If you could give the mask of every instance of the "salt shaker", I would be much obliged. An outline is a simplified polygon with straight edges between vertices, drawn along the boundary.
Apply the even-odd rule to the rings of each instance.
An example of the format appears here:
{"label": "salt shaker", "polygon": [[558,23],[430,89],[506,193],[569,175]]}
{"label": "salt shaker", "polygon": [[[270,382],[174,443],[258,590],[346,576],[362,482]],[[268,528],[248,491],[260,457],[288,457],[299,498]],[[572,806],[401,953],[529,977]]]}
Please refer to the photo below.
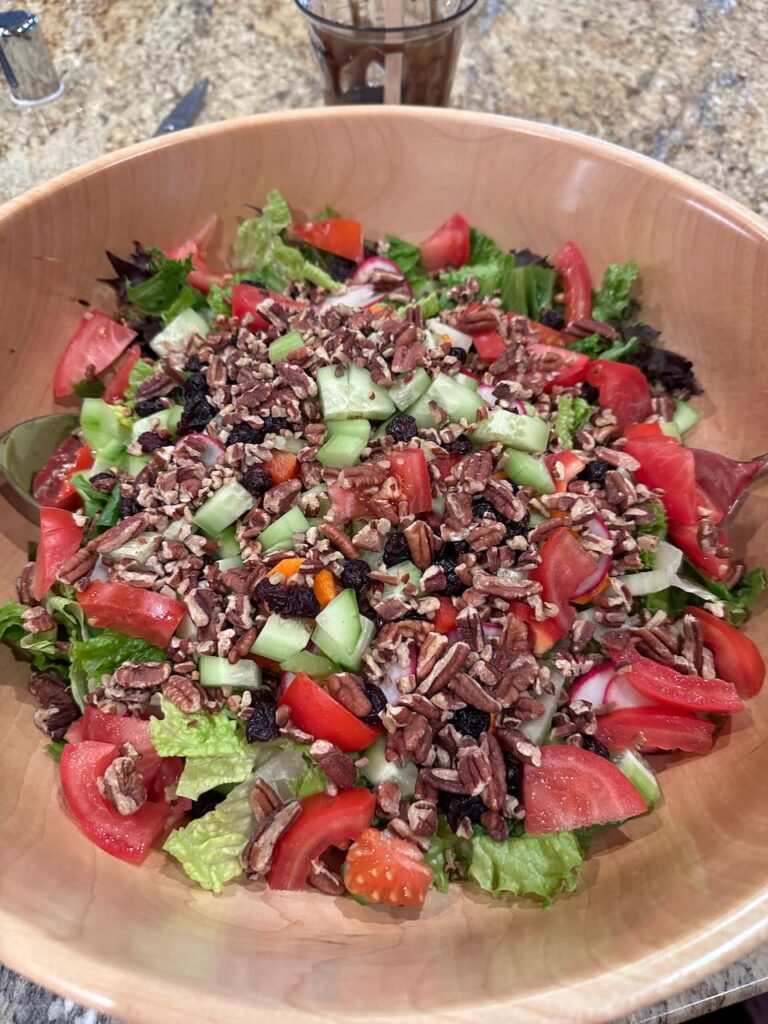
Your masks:
{"label": "salt shaker", "polygon": [[64,86],[56,73],[38,16],[22,10],[13,10],[0,13],[0,68],[11,86],[12,100],[21,106],[33,106],[56,99],[63,92]]}

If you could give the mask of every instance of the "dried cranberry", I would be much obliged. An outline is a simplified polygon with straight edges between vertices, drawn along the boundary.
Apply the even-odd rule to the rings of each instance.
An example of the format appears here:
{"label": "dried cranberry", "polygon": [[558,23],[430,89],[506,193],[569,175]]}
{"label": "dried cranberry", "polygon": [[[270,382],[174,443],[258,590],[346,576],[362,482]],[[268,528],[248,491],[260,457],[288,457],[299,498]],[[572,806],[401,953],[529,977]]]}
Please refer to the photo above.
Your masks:
{"label": "dried cranberry", "polygon": [[587,735],[583,735],[582,740],[582,748],[604,758],[610,758],[610,750],[596,737]]}
{"label": "dried cranberry", "polygon": [[521,799],[522,785],[522,764],[515,756],[510,753],[505,751],[503,754],[506,770],[506,774],[507,790],[509,794],[514,796],[519,800]]}
{"label": "dried cranberry", "polygon": [[384,624],[384,621],[381,617],[372,607],[368,601],[363,600],[359,602],[359,613],[371,621],[374,625],[377,631],[383,628]]}
{"label": "dried cranberry", "polygon": [[410,551],[406,540],[403,534],[397,529],[393,529],[387,535],[383,555],[384,564],[389,567],[396,565],[406,560],[410,557]]}
{"label": "dried cranberry", "polygon": [[230,432],[226,440],[227,445],[232,445],[237,443],[250,444],[255,444],[260,443],[263,437],[259,428],[247,423],[237,423]]}
{"label": "dried cranberry", "polygon": [[497,514],[494,508],[488,500],[482,497],[477,497],[472,500],[472,513],[475,518],[480,519],[486,516],[490,516],[495,519]]}
{"label": "dried cranberry", "polygon": [[467,358],[467,352],[463,348],[459,347],[452,347],[449,351],[449,355],[453,357],[463,364]]}
{"label": "dried cranberry", "polygon": [[543,311],[540,318],[540,322],[546,326],[554,330],[562,330],[566,325],[565,318],[557,311],[552,309],[548,309]]}
{"label": "dried cranberry", "polygon": [[473,449],[471,441],[464,433],[451,441],[445,442],[441,442],[442,447],[450,454],[462,456],[469,454]]}
{"label": "dried cranberry", "polygon": [[330,261],[328,268],[328,272],[335,281],[342,282],[346,282],[356,269],[356,263],[343,257],[337,256]]}
{"label": "dried cranberry", "polygon": [[246,738],[249,743],[269,741],[279,733],[276,721],[276,706],[274,702],[267,699],[259,699],[251,705],[252,712],[247,721],[246,728]]}
{"label": "dried cranberry", "polygon": [[189,374],[184,386],[184,393],[187,398],[204,395],[208,394],[208,386],[205,376],[200,371],[194,371]]}
{"label": "dried cranberry", "polygon": [[405,413],[402,413],[394,416],[387,426],[387,433],[397,442],[408,442],[414,437],[418,435],[418,427],[415,418]]}
{"label": "dried cranberry", "polygon": [[217,807],[226,797],[226,794],[215,790],[209,790],[201,795],[198,799],[193,802],[192,806],[186,815],[187,820],[193,820],[198,819]]}
{"label": "dried cranberry", "polygon": [[272,487],[272,479],[268,471],[260,466],[251,466],[245,473],[242,481],[243,485],[252,495],[257,496],[263,494]]}
{"label": "dried cranberry", "polygon": [[375,727],[380,725],[379,713],[385,709],[387,704],[387,700],[381,688],[374,684],[367,682],[364,685],[365,692],[372,706],[372,711],[367,715],[360,719],[370,726]]}
{"label": "dried cranberry", "polygon": [[602,459],[598,458],[590,461],[578,475],[578,479],[584,480],[598,486],[603,486],[607,472],[613,468],[610,463]]}
{"label": "dried cranberry", "polygon": [[184,370],[190,372],[200,371],[202,367],[200,357],[196,354],[192,354],[187,359],[184,365]]}
{"label": "dried cranberry", "polygon": [[138,440],[139,445],[142,451],[148,453],[167,446],[170,441],[159,432],[147,431],[139,435]]}
{"label": "dried cranberry", "polygon": [[481,815],[488,809],[480,796],[470,796],[447,794],[441,792],[438,801],[440,807],[444,812],[452,831],[456,832],[464,818],[468,818],[472,822],[479,822]]}
{"label": "dried cranberry", "polygon": [[490,723],[490,715],[486,712],[470,706],[466,706],[454,712],[451,723],[461,735],[471,736],[478,740],[480,735],[488,730]]}
{"label": "dried cranberry", "polygon": [[259,598],[265,602],[272,611],[288,616],[314,618],[320,611],[320,605],[312,590],[304,586],[285,584],[274,584],[265,578],[258,583],[256,590]]}
{"label": "dried cranberry", "polygon": [[121,518],[126,518],[141,513],[143,509],[136,499],[132,497],[125,497],[121,499],[120,514]]}
{"label": "dried cranberry", "polygon": [[527,537],[530,527],[530,517],[527,511],[519,521],[511,521],[506,522],[506,530],[507,528],[506,538],[509,539],[519,536]]}
{"label": "dried cranberry", "polygon": [[593,404],[597,403],[600,395],[599,390],[589,383],[584,381],[581,385],[581,395],[588,403]]}
{"label": "dried cranberry", "polygon": [[216,409],[212,406],[204,395],[194,395],[186,399],[182,415],[176,431],[181,436],[191,433],[201,433],[216,414]]}
{"label": "dried cranberry", "polygon": [[445,542],[440,549],[439,554],[442,559],[448,560],[456,564],[459,560],[460,556],[469,552],[471,548],[468,542],[463,540],[449,542]]}
{"label": "dried cranberry", "polygon": [[367,562],[362,559],[351,559],[345,562],[340,578],[342,585],[346,588],[350,588],[359,594],[368,584],[368,577],[371,569]]}
{"label": "dried cranberry", "polygon": [[449,596],[456,596],[460,594],[465,590],[465,586],[456,573],[456,565],[453,561],[442,557],[433,563],[443,570],[446,580],[446,584],[442,592]]}
{"label": "dried cranberry", "polygon": [[110,493],[117,481],[117,479],[114,474],[108,471],[104,471],[98,473],[91,477],[89,481],[95,489],[104,493]]}
{"label": "dried cranberry", "polygon": [[145,418],[149,416],[154,415],[166,407],[159,398],[151,398],[136,403],[135,408],[136,415],[141,418]]}

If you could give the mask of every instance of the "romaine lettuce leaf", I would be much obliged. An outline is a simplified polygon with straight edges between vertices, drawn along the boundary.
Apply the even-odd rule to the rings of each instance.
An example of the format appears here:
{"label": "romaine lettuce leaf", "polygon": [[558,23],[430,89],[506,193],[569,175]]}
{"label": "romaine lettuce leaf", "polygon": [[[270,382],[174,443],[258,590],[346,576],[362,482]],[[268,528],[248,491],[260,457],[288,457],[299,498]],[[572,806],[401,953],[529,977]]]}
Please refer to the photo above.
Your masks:
{"label": "romaine lettuce leaf", "polygon": [[526,833],[499,843],[487,836],[475,836],[471,841],[471,854],[469,862],[469,876],[485,891],[493,895],[509,892],[515,895],[537,897],[544,905],[559,891],[572,891],[577,885],[576,871],[584,859],[577,839],[570,831],[537,836]]}
{"label": "romaine lettuce leaf", "polygon": [[188,283],[188,276],[192,269],[191,257],[181,260],[168,259],[158,250],[152,250],[152,265],[155,272],[150,278],[135,285],[127,284],[126,293],[129,300],[134,306],[147,316],[162,318],[165,323],[169,323],[185,309],[200,306],[203,300],[202,294]]}
{"label": "romaine lettuce leaf", "polygon": [[79,705],[83,707],[85,694],[100,687],[102,675],[110,674],[127,661],[153,662],[166,660],[166,655],[162,650],[147,643],[143,640],[126,636],[113,630],[104,630],[84,640],[70,639],[69,652],[71,664],[71,674],[72,692]]}
{"label": "romaine lettuce leaf", "polygon": [[57,645],[57,630],[54,629],[39,633],[30,633],[24,625],[22,617],[28,607],[17,602],[9,601],[0,608],[0,639],[17,651],[18,655],[25,660],[30,661],[37,671],[42,671],[49,667],[56,667],[60,674],[67,660],[66,650]]}
{"label": "romaine lettuce leaf", "polygon": [[[237,757],[242,755],[242,742],[238,732],[238,722],[223,712],[212,714],[205,712],[186,714],[165,698],[161,698],[162,718],[152,718],[150,724],[150,736],[159,756],[179,756],[195,758]],[[214,783],[203,788],[210,789],[218,783]]]}
{"label": "romaine lettuce leaf", "polygon": [[592,412],[592,407],[584,398],[565,395],[561,395],[558,402],[555,426],[555,432],[564,449],[573,449],[573,433],[580,429],[589,419]]}
{"label": "romaine lettuce leaf", "polygon": [[250,779],[238,786],[214,809],[181,829],[174,830],[166,841],[163,848],[179,861],[186,874],[203,888],[216,893],[221,891],[224,884],[242,873],[240,857],[249,839],[253,824],[253,817],[249,800],[252,784]]}
{"label": "romaine lettuce leaf", "polygon": [[505,274],[515,267],[515,260],[513,255],[503,252],[487,235],[474,228],[470,228],[470,251],[468,264],[458,269],[445,271],[440,274],[440,283],[449,288],[465,282],[472,276],[478,280],[480,296],[487,296],[502,288]]}
{"label": "romaine lettuce leaf", "polygon": [[240,752],[225,756],[187,756],[185,763],[185,767],[177,785],[176,791],[178,796],[196,799],[203,793],[222,785],[240,783],[248,779],[252,773],[256,757],[256,751],[242,740]]}
{"label": "romaine lettuce leaf", "polygon": [[619,320],[631,306],[630,291],[638,276],[638,268],[634,259],[621,264],[611,264],[606,268],[601,285],[594,293],[592,318],[601,321],[608,321]]}

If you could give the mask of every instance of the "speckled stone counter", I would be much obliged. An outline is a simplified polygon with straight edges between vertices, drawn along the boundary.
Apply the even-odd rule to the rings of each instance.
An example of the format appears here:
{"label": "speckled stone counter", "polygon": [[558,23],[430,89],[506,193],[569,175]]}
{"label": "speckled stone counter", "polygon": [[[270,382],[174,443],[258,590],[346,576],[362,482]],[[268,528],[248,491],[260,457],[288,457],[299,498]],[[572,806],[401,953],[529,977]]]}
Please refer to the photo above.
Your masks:
{"label": "speckled stone counter", "polygon": [[[481,0],[468,32],[453,92],[453,105],[536,119],[581,130],[661,159],[732,195],[763,215],[768,215],[768,12],[765,0],[632,0],[611,4],[594,0]],[[31,109],[14,107],[0,82],[0,202],[52,176],[113,149],[147,138],[181,95],[206,74],[212,83],[201,121],[321,103],[322,93],[299,13],[291,0],[42,0],[36,5],[66,90],[52,105]],[[763,948],[683,994],[625,1019],[624,1024],[673,1024],[768,990],[768,949]],[[0,1024],[107,1024],[107,1019],[57,998],[0,966]]]}

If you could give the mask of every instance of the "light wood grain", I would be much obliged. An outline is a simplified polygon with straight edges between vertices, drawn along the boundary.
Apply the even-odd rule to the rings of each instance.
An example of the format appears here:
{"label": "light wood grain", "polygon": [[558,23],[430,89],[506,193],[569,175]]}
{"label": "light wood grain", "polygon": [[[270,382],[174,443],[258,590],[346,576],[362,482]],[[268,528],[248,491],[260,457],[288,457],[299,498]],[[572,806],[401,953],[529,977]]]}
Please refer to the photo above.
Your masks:
{"label": "light wood grain", "polygon": [[[680,761],[662,774],[665,803],[658,813],[613,833],[586,867],[581,891],[545,910],[488,901],[473,891],[430,896],[422,917],[371,910],[318,895],[265,894],[234,884],[219,898],[198,891],[160,854],[138,870],[102,854],[81,837],[62,809],[53,763],[43,754],[25,690],[25,672],[3,652],[0,709],[0,959],[73,998],[142,1023],[351,1020],[555,1022],[607,1020],[690,984],[768,937],[768,742],[768,698],[756,699],[706,759]],[[690,355],[707,390],[696,440],[741,457],[768,449],[765,350],[768,315],[768,228],[748,211],[663,166],[590,139],[512,120],[445,111],[335,108],[217,124],[116,154],[36,190],[0,212],[0,428],[51,408],[50,373],[56,354],[82,311],[77,298],[105,304],[103,249],[126,251],[134,238],[162,246],[181,241],[215,209],[223,215],[222,252],[248,202],[259,202],[277,184],[296,208],[310,214],[327,203],[364,221],[369,236],[391,229],[417,240],[457,209],[503,243],[551,252],[568,237],[579,240],[596,274],[607,262],[635,257],[642,268],[645,314],[664,328],[667,344]],[[737,537],[753,562],[766,553],[768,492],[763,486],[740,515]],[[31,527],[4,507],[1,585],[5,595],[23,559],[22,544]],[[749,627],[765,650],[766,616]]]}

